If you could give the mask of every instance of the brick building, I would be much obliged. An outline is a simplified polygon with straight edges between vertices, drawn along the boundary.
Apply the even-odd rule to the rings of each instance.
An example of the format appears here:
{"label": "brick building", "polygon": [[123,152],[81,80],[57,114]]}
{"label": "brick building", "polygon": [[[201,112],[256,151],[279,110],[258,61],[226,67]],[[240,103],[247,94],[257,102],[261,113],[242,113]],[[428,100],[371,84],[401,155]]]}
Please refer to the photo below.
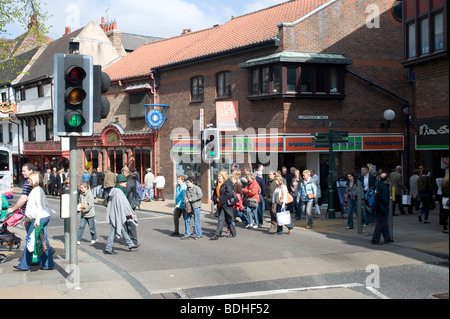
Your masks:
{"label": "brick building", "polygon": [[[105,123],[115,120],[125,131],[140,131],[155,142],[148,153],[147,163],[166,177],[167,193],[173,192],[177,174],[194,175],[206,195],[210,192],[208,164],[201,161],[197,140],[200,124],[204,128],[210,123],[222,131],[222,161],[215,166],[215,172],[223,168],[228,169],[234,163],[253,166],[259,162],[270,168],[291,167],[315,169],[326,188],[328,157],[328,149],[313,147],[311,133],[327,132],[331,121],[335,130],[349,131],[349,142],[337,145],[333,163],[336,178],[350,171],[359,172],[361,166],[370,163],[389,171],[397,165],[413,161],[414,138],[408,132],[409,118],[403,111],[408,102],[413,100],[412,86],[408,81],[408,70],[403,67],[402,34],[402,21],[393,15],[394,0],[366,1],[344,0],[301,0],[288,2],[232,19],[225,24],[145,45],[105,69],[112,79],[112,86],[107,95],[111,103],[111,112]],[[167,119],[161,128],[151,130],[146,123],[145,104],[153,104],[146,109],[164,112]],[[389,108],[396,116],[389,121],[382,117]]]}
{"label": "brick building", "polygon": [[430,169],[432,176],[437,177],[443,175],[443,169],[448,168],[449,164],[449,72],[448,45],[448,1],[441,0],[425,1],[405,0],[403,4],[403,16],[404,30],[403,41],[404,45],[403,64],[410,72],[409,79],[413,87],[413,101],[411,108],[413,130],[416,135],[416,143],[415,166],[422,165]]}

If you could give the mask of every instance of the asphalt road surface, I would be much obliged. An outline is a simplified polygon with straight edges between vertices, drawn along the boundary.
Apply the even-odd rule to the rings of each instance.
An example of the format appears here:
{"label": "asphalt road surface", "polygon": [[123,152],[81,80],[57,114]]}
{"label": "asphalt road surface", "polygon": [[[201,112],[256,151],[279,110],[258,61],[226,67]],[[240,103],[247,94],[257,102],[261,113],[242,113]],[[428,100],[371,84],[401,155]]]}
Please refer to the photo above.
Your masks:
{"label": "asphalt road surface", "polygon": [[[222,237],[216,241],[208,240],[217,225],[217,220],[207,212],[202,213],[203,238],[199,240],[185,240],[170,236],[173,230],[173,219],[171,213],[143,211],[137,210],[139,221],[138,232],[140,248],[131,253],[120,239],[113,244],[118,255],[104,255],[103,251],[110,227],[105,221],[106,211],[103,206],[96,205],[96,227],[99,241],[91,246],[89,231],[87,226],[79,249],[100,259],[107,265],[124,273],[137,290],[144,293],[173,295],[177,298],[240,299],[275,299],[310,298],[333,299],[432,299],[449,291],[449,275],[448,260],[419,251],[395,245],[373,246],[365,239],[352,239],[297,228],[289,235],[276,236],[268,233],[266,224],[261,229],[245,229],[241,222],[236,223],[237,238]],[[49,206],[52,216],[48,231],[51,239],[64,241],[64,223],[59,217],[59,199],[49,197]],[[179,228],[184,231],[184,224]]]}

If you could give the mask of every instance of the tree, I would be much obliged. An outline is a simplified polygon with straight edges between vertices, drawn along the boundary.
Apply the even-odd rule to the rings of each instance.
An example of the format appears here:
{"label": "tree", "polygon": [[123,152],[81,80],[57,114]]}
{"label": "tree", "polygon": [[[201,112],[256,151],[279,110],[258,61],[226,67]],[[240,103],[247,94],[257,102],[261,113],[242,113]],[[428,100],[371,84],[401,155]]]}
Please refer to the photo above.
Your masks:
{"label": "tree", "polygon": [[[30,48],[46,44],[47,38],[45,35],[48,32],[44,23],[48,17],[47,12],[43,12],[41,8],[41,4],[39,0],[0,0],[0,61],[4,61],[9,59],[16,60],[15,54],[23,40],[27,37],[30,37],[34,40],[27,44]],[[25,33],[22,35],[14,39],[9,39],[10,35],[7,30],[8,26],[13,24],[18,24],[24,27]]]}

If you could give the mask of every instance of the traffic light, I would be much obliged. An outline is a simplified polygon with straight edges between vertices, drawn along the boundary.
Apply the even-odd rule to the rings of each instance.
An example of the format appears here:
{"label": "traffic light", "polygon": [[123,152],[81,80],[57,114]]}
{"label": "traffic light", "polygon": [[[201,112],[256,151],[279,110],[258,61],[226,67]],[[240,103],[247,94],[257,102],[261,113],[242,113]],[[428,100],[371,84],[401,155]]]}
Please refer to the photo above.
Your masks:
{"label": "traffic light", "polygon": [[92,56],[57,53],[54,57],[54,134],[61,137],[68,136],[93,136],[93,63]]}
{"label": "traffic light", "polygon": [[214,160],[218,160],[221,158],[220,149],[220,133],[218,129],[206,129],[203,134],[203,156],[204,160],[210,162]]}
{"label": "traffic light", "polygon": [[101,95],[109,90],[111,82],[109,75],[107,73],[103,72],[100,65],[94,65],[94,86],[93,91],[94,89],[93,108],[94,106],[93,113],[93,122],[101,122],[101,119],[106,119],[109,113],[110,109],[110,103],[108,99]]}

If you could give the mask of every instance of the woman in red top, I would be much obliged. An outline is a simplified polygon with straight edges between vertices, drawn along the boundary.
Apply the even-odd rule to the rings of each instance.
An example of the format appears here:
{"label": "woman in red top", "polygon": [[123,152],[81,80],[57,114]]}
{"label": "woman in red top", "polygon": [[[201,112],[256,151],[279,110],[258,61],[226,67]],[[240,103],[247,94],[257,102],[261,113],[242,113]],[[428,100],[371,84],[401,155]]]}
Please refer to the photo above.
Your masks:
{"label": "woman in red top", "polygon": [[[249,224],[245,228],[258,228],[259,223],[258,220],[258,213],[257,215],[258,204],[260,201],[260,189],[259,185],[255,179],[255,175],[251,172],[247,174],[248,185],[242,190],[247,197],[247,200],[245,201],[247,208],[247,220]],[[256,201],[256,207],[252,207],[252,202]],[[254,217],[254,222],[252,221]]]}

